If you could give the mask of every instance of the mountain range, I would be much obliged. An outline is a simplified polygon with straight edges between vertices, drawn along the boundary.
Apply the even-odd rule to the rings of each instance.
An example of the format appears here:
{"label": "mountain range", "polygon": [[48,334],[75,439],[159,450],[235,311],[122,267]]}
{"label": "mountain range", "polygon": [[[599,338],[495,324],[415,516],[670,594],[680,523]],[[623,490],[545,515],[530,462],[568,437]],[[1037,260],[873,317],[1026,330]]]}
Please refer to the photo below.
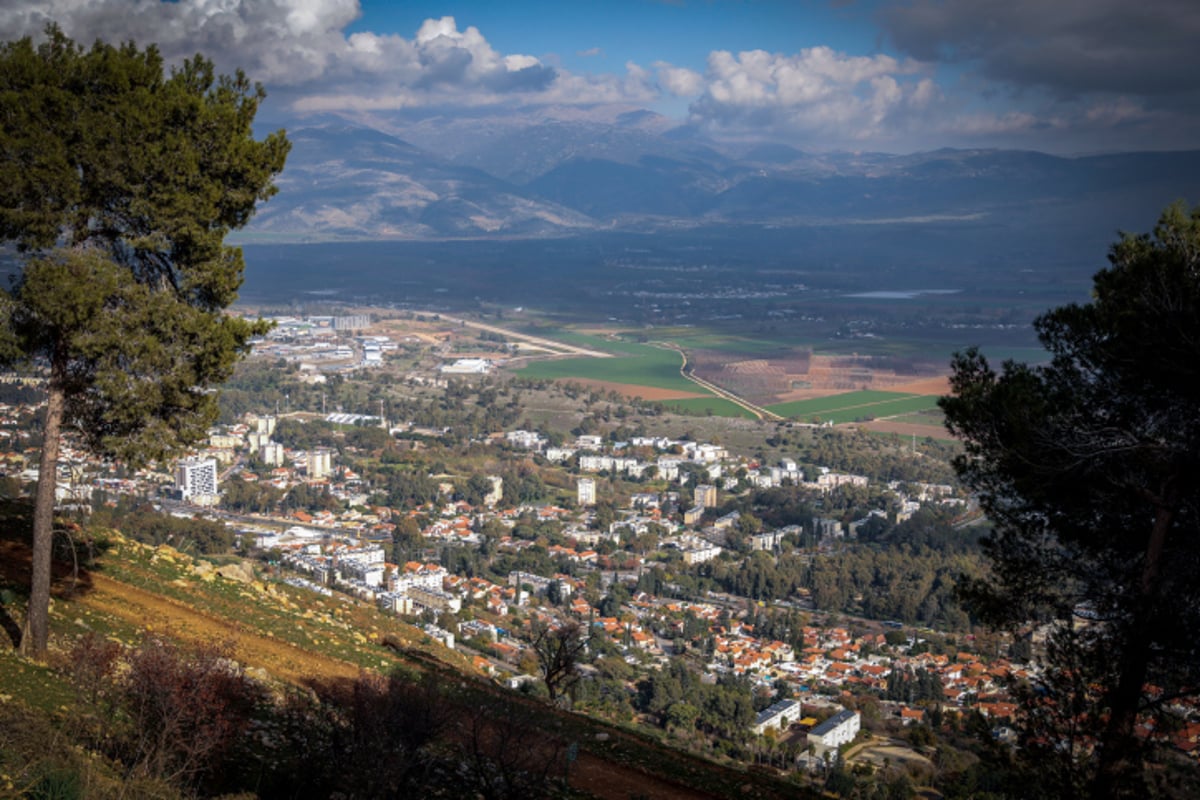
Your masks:
{"label": "mountain range", "polygon": [[[1200,151],[1124,153],[1068,157],[1012,150],[941,150],[903,155],[849,151],[815,154],[785,144],[719,142],[649,111],[628,110],[620,113],[559,115],[533,111],[519,123],[508,117],[371,120],[371,125],[339,119],[317,120],[288,132],[294,147],[278,183],[281,192],[261,209],[244,237],[257,241],[415,240],[551,238],[601,231],[649,232],[746,223],[783,227],[998,220],[1033,215],[1043,222],[1061,215],[1064,221],[1090,220],[1113,228],[1137,225],[1176,198],[1196,200],[1200,187]],[[1130,221],[1130,208],[1141,213]]]}

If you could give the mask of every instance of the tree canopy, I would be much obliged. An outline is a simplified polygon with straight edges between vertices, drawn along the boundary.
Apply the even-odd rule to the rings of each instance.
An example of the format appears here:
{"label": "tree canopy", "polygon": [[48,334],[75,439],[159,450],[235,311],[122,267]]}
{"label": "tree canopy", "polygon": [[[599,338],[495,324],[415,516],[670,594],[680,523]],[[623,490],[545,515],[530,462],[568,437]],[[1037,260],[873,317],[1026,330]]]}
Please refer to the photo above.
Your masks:
{"label": "tree canopy", "polygon": [[[168,457],[200,438],[218,413],[214,388],[225,380],[260,324],[223,313],[236,298],[245,269],[241,250],[224,244],[226,234],[248,222],[258,202],[269,198],[290,147],[282,130],[256,141],[251,125],[265,92],[242,75],[216,76],[212,63],[199,55],[166,72],[157,48],[97,43],[85,50],[52,25],[39,45],[28,38],[0,45],[0,240],[14,243],[28,257],[18,281],[0,299],[0,361],[34,361],[48,365],[48,401],[39,474],[54,475],[61,431],[78,431],[96,453],[135,462]],[[36,654],[45,650],[54,480],[40,480],[34,522],[34,572],[26,647]]]}
{"label": "tree canopy", "polygon": [[1200,680],[1200,538],[1196,535],[1200,498],[1200,212],[1178,204],[1166,210],[1152,234],[1123,236],[1109,251],[1110,266],[1096,274],[1092,302],[1053,309],[1034,322],[1051,361],[1037,366],[1007,362],[998,374],[975,349],[956,357],[951,395],[941,400],[949,429],[967,444],[955,466],[997,527],[985,546],[991,562],[991,579],[972,583],[966,594],[975,612],[990,622],[1011,626],[1046,622],[1051,633],[1046,670],[1026,703],[1026,754],[1046,756],[1041,767],[1060,766],[1046,791],[1064,796],[1078,790],[1097,796],[1144,796],[1144,746],[1153,739],[1136,735],[1137,723],[1150,717],[1160,731],[1169,726],[1167,708],[1180,697],[1195,696]]}

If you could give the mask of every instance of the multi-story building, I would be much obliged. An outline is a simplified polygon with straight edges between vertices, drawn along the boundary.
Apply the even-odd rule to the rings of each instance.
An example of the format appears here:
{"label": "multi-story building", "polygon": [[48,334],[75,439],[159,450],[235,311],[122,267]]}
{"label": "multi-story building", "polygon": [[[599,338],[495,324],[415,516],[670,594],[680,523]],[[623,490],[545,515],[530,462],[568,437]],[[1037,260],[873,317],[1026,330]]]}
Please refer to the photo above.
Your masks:
{"label": "multi-story building", "polygon": [[717,504],[717,491],[716,487],[710,484],[698,484],[694,490],[694,504],[703,508],[715,507]]}
{"label": "multi-story building", "polygon": [[176,486],[183,500],[201,501],[206,498],[212,498],[216,496],[218,491],[218,483],[217,462],[213,459],[186,459],[179,462],[176,469]]}
{"label": "multi-story building", "polygon": [[843,710],[813,728],[808,734],[807,741],[814,746],[814,755],[819,758],[826,752],[831,752],[836,760],[837,748],[841,745],[851,742],[859,732],[861,725],[861,716],[857,711]]}
{"label": "multi-story building", "polygon": [[331,451],[318,449],[309,452],[308,457],[308,477],[313,480],[323,478],[329,476],[332,471],[332,456]]}
{"label": "multi-story building", "polygon": [[581,506],[586,506],[595,505],[596,501],[596,484],[594,480],[589,478],[579,478],[577,486],[577,503]]}
{"label": "multi-story building", "polygon": [[268,441],[260,446],[259,453],[262,461],[266,464],[278,467],[284,463],[284,450],[283,445],[275,442]]}
{"label": "multi-story building", "polygon": [[786,730],[789,725],[799,720],[802,712],[802,707],[800,703],[791,699],[785,699],[775,703],[766,709],[758,713],[752,729],[756,735],[763,735],[768,729],[773,728],[777,730]]}

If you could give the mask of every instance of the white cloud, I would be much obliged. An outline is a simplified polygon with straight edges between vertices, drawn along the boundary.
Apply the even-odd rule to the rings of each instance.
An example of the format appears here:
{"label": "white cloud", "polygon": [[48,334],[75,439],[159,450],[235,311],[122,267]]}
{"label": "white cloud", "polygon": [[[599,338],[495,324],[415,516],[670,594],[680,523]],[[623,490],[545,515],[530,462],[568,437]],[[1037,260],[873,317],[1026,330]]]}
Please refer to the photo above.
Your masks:
{"label": "white cloud", "polygon": [[68,35],[81,42],[134,40],[140,44],[156,43],[170,62],[201,52],[214,60],[223,72],[241,68],[276,94],[290,95],[296,108],[335,108],[340,96],[347,108],[494,102],[511,93],[538,94],[553,84],[557,71],[530,54],[499,54],[475,26],[460,30],[454,17],[426,20],[412,38],[366,32],[346,34],[344,29],[362,13],[357,0],[184,0],[168,3],[152,0],[14,0],[9,0],[0,12],[0,35],[6,38],[40,34],[49,20],[57,21]]}
{"label": "white cloud", "polygon": [[677,97],[691,97],[700,94],[704,87],[704,77],[699,73],[689,69],[673,66],[666,62],[659,61],[653,65],[657,71],[658,82],[669,92]]}
{"label": "white cloud", "polygon": [[659,80],[674,94],[676,87],[694,90],[701,81],[704,87],[690,109],[693,121],[721,130],[765,130],[822,141],[886,139],[907,128],[915,110],[935,103],[940,95],[932,79],[920,76],[922,65],[912,60],[899,61],[889,55],[851,56],[826,47],[812,47],[791,55],[755,50],[734,54],[727,51],[711,52],[704,77],[673,74],[671,65],[659,65]]}
{"label": "white cloud", "polygon": [[[200,52],[213,59],[223,73],[239,68],[266,85],[276,109],[357,113],[416,108],[489,106],[501,114],[507,108],[617,106],[688,107],[690,122],[715,134],[748,137],[768,136],[814,147],[922,148],[944,144],[1026,146],[1059,150],[1110,145],[1191,147],[1200,133],[1197,92],[1185,66],[1196,63],[1195,34],[1200,31],[1200,12],[1192,0],[1144,0],[1146,15],[1119,0],[1064,0],[1051,11],[1042,0],[916,0],[878,15],[890,40],[914,58],[847,54],[822,45],[791,53],[713,51],[702,71],[653,60],[648,68],[630,61],[618,72],[569,72],[549,56],[498,52],[479,29],[448,16],[427,20],[409,35],[347,30],[363,13],[358,0],[0,0],[0,40],[40,34],[52,20],[78,41],[156,43],[170,63]],[[936,63],[957,62],[956,83],[938,83]],[[600,46],[578,52],[579,57],[603,56]],[[988,25],[980,25],[979,7],[989,9]]]}

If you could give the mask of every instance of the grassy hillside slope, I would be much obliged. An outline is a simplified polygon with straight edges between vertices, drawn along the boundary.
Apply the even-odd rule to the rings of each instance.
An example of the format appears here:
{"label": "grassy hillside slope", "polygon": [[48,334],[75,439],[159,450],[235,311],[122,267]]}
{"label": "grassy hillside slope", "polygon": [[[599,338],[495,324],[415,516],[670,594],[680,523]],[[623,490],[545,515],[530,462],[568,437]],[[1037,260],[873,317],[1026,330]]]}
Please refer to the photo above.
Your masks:
{"label": "grassy hillside slope", "polygon": [[[248,581],[219,577],[211,565],[169,548],[144,546],[114,532],[94,536],[78,530],[73,536],[77,556],[95,555],[76,571],[71,560],[56,563],[50,664],[37,664],[18,657],[7,640],[0,652],[0,795],[75,797],[177,797],[194,790],[133,769],[104,746],[105,733],[87,723],[107,701],[81,697],[79,653],[88,642],[115,643],[132,653],[152,636],[189,648],[219,647],[263,691],[277,725],[281,698],[340,697],[352,699],[323,719],[341,724],[357,721],[355,703],[382,673],[415,687],[425,680],[436,694],[441,727],[430,764],[466,763],[482,739],[492,773],[506,743],[513,752],[542,754],[556,796],[619,798],[794,797],[802,790],[792,782],[758,772],[732,768],[672,750],[648,735],[557,710],[506,690],[476,673],[462,654],[442,648],[418,630],[369,606],[340,596],[324,597],[279,583],[260,573]],[[28,509],[23,504],[1,503],[0,512],[0,616],[11,639],[21,620],[28,572]],[[223,785],[247,796],[284,796],[295,792],[261,777],[222,775]],[[579,754],[569,768],[569,787],[562,782],[572,744]],[[352,766],[328,759],[336,770]],[[245,795],[248,780],[259,788]]]}

